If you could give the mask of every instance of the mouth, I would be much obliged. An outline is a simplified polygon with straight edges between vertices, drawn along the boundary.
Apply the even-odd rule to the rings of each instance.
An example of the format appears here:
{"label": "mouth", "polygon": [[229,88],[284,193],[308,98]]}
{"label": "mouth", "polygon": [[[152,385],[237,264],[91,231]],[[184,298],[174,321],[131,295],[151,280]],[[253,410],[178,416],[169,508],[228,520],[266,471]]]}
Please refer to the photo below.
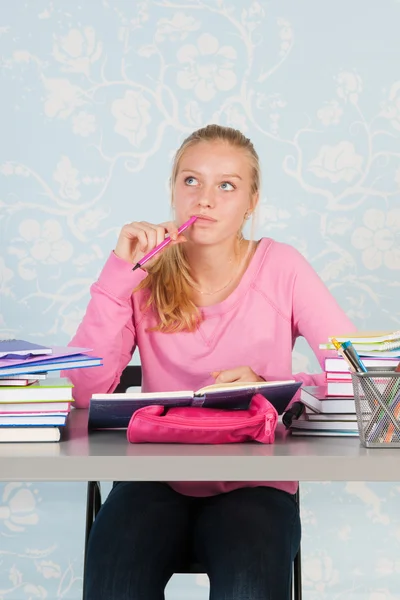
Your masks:
{"label": "mouth", "polygon": [[200,221],[212,222],[216,222],[216,219],[214,219],[211,217],[201,214],[195,214],[197,215],[192,215],[197,217],[197,222]]}

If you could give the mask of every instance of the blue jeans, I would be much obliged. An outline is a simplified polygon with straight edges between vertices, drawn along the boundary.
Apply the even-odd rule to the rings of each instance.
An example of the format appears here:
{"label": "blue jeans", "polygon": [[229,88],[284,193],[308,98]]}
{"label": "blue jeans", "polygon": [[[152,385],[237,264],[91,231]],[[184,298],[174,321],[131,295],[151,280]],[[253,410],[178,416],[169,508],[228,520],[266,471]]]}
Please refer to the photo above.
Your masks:
{"label": "blue jeans", "polygon": [[294,497],[287,493],[270,487],[243,488],[212,497],[196,498],[180,494],[162,482],[117,482],[114,486],[96,518],[89,540],[86,568],[86,587],[85,600],[163,600],[165,587],[172,575],[188,562],[188,557],[193,558],[203,566],[210,579],[210,600],[289,600],[292,562],[298,550],[300,541],[300,521],[298,507]]}

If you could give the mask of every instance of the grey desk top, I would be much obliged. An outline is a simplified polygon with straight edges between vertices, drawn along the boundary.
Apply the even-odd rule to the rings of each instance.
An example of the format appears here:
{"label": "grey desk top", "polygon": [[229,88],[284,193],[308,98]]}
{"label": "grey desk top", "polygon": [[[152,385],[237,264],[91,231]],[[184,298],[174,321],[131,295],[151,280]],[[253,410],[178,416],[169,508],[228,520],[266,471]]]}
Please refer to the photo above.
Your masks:
{"label": "grey desk top", "polygon": [[0,444],[0,481],[77,481],[98,480],[105,481],[120,480],[189,481],[263,481],[272,480],[335,481],[400,481],[400,449],[364,449],[357,438],[322,438],[292,437],[279,427],[274,445],[240,444],[219,446],[193,445],[135,445],[127,443],[125,431],[95,432],[87,435],[87,411],[73,410],[70,415],[64,438],[60,443]]}

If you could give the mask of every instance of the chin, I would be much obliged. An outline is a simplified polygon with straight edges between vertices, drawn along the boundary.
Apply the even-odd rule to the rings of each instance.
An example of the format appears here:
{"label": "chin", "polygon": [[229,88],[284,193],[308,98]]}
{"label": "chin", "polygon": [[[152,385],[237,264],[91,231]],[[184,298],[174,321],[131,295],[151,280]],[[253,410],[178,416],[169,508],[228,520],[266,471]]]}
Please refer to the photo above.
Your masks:
{"label": "chin", "polygon": [[217,241],[221,241],[217,235],[213,232],[209,231],[205,229],[193,229],[187,234],[188,241],[198,244],[214,244],[219,242]]}

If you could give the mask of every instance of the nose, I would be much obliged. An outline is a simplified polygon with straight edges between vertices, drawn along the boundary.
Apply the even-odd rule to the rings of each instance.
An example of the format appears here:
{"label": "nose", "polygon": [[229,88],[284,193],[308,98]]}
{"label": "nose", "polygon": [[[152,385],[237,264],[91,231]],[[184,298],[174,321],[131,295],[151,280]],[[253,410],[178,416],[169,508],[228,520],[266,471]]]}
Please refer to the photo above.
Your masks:
{"label": "nose", "polygon": [[198,202],[199,206],[203,207],[207,207],[209,208],[214,206],[215,205],[215,201],[214,194],[212,188],[208,187],[204,187],[206,188],[203,188],[202,192],[199,196]]}

